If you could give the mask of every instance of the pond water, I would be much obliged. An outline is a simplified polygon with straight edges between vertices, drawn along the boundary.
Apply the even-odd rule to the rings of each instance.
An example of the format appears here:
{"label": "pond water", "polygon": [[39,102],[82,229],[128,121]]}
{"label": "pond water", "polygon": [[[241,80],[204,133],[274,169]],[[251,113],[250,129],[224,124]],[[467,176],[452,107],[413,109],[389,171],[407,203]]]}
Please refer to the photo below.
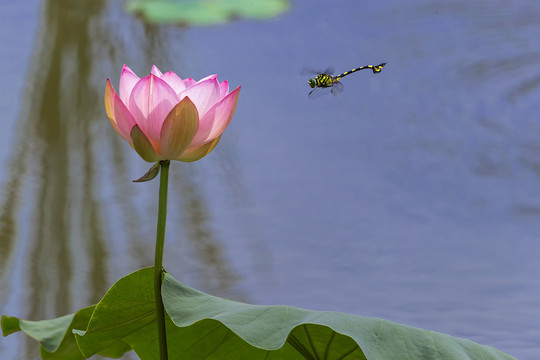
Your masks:
{"label": "pond water", "polygon": [[[120,4],[103,1],[35,1],[0,3],[0,64],[5,78],[0,84],[3,129],[0,135],[0,313],[36,320],[57,317],[96,302],[116,279],[143,266],[152,266],[157,206],[157,182],[137,184],[131,182],[150,167],[112,130],[104,112],[103,95],[107,76],[117,88],[121,66],[126,63],[142,77],[152,65],[198,79],[214,73],[242,91],[235,116],[217,149],[200,163],[172,163],[164,266],[176,279],[214,295],[259,304],[286,304],[317,310],[332,310],[382,318],[466,338],[495,347],[522,360],[536,360],[540,351],[540,76],[540,1],[529,0],[354,1],[294,1],[288,14],[264,22],[244,20],[221,26],[190,28],[145,25],[122,11]],[[380,61],[389,63],[376,77],[366,70],[344,78],[344,94],[311,100],[306,76],[299,75],[303,68],[323,69],[331,65],[339,72]],[[0,359],[35,359],[37,346],[19,334],[0,340]]]}

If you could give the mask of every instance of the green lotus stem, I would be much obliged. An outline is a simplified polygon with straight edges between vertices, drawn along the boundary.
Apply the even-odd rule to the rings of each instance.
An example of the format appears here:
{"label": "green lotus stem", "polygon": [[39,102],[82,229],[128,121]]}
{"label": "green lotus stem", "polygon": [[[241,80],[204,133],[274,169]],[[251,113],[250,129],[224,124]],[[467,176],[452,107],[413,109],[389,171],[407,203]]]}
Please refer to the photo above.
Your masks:
{"label": "green lotus stem", "polygon": [[160,179],[159,195],[158,216],[154,268],[154,290],[158,331],[158,335],[160,354],[160,360],[168,360],[165,321],[165,313],[161,295],[162,277],[162,269],[164,246],[167,208],[168,177],[170,160],[160,161],[161,172]]}

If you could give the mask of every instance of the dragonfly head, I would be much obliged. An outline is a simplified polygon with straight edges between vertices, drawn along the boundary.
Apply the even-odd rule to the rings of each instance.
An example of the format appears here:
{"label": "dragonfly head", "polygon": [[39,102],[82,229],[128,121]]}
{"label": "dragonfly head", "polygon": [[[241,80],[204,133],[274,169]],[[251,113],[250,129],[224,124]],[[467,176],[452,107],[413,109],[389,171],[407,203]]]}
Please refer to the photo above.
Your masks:
{"label": "dragonfly head", "polygon": [[311,88],[314,88],[317,84],[316,80],[314,79],[316,78],[312,78],[308,80],[308,83]]}

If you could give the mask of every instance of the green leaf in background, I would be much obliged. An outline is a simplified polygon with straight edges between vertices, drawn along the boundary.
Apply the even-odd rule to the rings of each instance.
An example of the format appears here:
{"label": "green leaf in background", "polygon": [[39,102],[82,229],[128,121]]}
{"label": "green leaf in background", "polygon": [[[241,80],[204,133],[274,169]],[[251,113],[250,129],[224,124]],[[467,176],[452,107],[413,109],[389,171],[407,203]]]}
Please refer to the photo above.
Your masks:
{"label": "green leaf in background", "polygon": [[[350,360],[354,359],[365,360],[439,359],[452,360],[516,360],[512,357],[489,346],[480,345],[468,340],[403,325],[380,319],[363,317],[341,313],[313,311],[287,306],[272,306],[252,305],[219,298],[201,292],[182,284],[166,273],[162,288],[163,300],[167,314],[167,340],[170,359],[223,359],[270,360],[285,359]],[[142,360],[155,360],[159,358],[158,352],[155,310],[153,293],[152,268],[145,268],[126,276],[112,286],[100,302],[95,306],[82,309],[78,313],[51,320],[37,321],[28,321],[6,316],[1,317],[4,337],[19,330],[40,341],[42,359],[67,360],[81,359],[97,354],[108,357],[117,358],[132,348]]]}
{"label": "green leaf in background", "polygon": [[288,10],[290,6],[288,0],[203,0],[199,1],[193,0],[129,0],[126,5],[126,11],[139,15],[147,21],[152,23],[202,26],[226,23],[238,18],[266,19],[274,17]]}

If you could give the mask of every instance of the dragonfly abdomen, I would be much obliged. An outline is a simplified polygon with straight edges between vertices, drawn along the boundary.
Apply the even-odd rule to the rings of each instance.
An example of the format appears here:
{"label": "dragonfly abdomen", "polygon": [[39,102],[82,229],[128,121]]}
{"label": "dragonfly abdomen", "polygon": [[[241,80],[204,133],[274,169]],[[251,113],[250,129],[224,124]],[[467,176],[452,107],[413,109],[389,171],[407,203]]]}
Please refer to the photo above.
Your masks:
{"label": "dragonfly abdomen", "polygon": [[370,65],[364,66],[348,71],[336,76],[335,78],[338,80],[352,73],[362,70],[366,69],[370,69],[372,70],[374,74],[381,72],[382,68],[386,65],[386,63],[382,63],[376,66]]}

